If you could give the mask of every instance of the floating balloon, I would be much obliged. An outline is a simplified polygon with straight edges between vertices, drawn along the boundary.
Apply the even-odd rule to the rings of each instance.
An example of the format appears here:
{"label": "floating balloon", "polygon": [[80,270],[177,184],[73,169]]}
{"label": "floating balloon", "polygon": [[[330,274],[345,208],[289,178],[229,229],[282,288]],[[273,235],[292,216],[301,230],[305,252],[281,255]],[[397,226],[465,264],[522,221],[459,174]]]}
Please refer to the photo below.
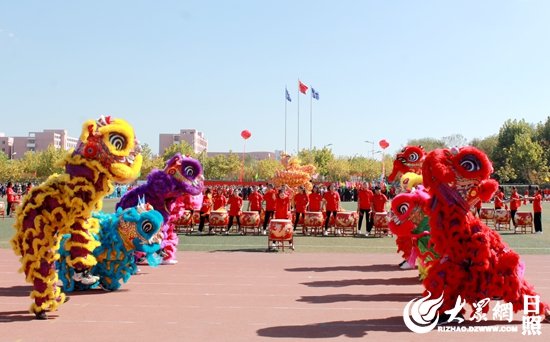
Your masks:
{"label": "floating balloon", "polygon": [[383,149],[386,149],[390,145],[388,141],[384,139],[379,142],[379,146]]}
{"label": "floating balloon", "polygon": [[247,139],[251,137],[251,135],[250,131],[246,130],[243,130],[241,133],[242,138],[246,140]]}

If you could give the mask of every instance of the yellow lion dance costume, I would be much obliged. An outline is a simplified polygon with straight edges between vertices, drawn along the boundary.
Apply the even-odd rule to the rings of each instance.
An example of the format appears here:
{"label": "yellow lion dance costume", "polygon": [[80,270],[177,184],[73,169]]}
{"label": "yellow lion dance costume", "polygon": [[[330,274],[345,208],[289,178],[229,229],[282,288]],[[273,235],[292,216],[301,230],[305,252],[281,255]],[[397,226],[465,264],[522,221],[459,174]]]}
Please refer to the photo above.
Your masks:
{"label": "yellow lion dance costume", "polygon": [[71,234],[65,246],[71,255],[66,259],[66,264],[79,272],[79,277],[95,282],[99,278],[83,273],[97,263],[91,252],[100,244],[90,234],[98,231],[98,221],[91,218],[92,211],[101,209],[102,199],[113,191],[112,180],[121,183],[128,183],[137,178],[142,162],[139,144],[135,138],[133,129],[125,120],[102,117],[97,120],[90,120],[84,123],[79,143],[76,150],[68,152],[58,165],[65,166],[66,173],[59,175],[52,175],[42,184],[32,189],[24,198],[17,211],[14,228],[16,232],[12,239],[11,244],[16,255],[21,256],[22,268],[18,271],[26,273],[26,281],[35,285],[30,295],[34,302],[30,308],[30,312],[35,314],[37,319],[47,319],[45,310],[55,311],[67,298],[57,286],[58,276],[56,272],[55,263],[59,258],[60,241],[65,234]]}

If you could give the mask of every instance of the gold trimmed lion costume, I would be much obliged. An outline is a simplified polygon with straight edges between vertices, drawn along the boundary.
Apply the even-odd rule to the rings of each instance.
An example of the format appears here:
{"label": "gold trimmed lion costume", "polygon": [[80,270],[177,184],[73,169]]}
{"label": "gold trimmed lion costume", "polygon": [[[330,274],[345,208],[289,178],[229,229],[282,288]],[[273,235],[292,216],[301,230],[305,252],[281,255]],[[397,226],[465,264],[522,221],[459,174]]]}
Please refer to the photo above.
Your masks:
{"label": "gold trimmed lion costume", "polygon": [[[64,247],[70,252],[65,262],[79,273],[86,272],[97,263],[91,251],[100,244],[91,235],[99,230],[97,220],[91,219],[92,211],[101,209],[102,199],[113,191],[112,181],[120,183],[128,183],[136,179],[140,171],[142,161],[139,144],[135,137],[133,128],[124,120],[101,116],[99,120],[90,120],[84,123],[77,149],[68,152],[57,165],[66,167],[64,174],[50,176],[45,182],[31,190],[23,199],[17,210],[14,228],[17,231],[10,242],[16,255],[20,256],[22,266],[19,271],[25,273],[27,281],[35,286],[30,296],[34,301],[30,308],[30,312],[35,314],[37,319],[47,319],[45,311],[49,310],[53,311],[66,301],[65,296],[57,286],[58,277],[54,263],[59,259],[60,239],[67,234],[71,235]],[[85,273],[84,278],[93,281],[99,279]]]}

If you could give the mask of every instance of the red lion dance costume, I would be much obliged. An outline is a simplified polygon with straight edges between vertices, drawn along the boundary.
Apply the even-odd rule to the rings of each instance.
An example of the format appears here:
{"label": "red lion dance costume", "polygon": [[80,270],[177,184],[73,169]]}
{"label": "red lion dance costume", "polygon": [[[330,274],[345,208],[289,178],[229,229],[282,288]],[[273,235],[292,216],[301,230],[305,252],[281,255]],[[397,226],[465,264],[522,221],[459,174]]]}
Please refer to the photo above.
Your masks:
{"label": "red lion dance costume", "polygon": [[[428,214],[430,218],[431,238],[435,251],[441,258],[432,266],[423,284],[426,289],[424,295],[431,293],[432,298],[438,298],[443,294],[443,304],[439,309],[440,318],[445,311],[453,308],[459,297],[473,308],[473,304],[487,298],[502,298],[503,302],[512,303],[514,312],[522,311],[524,303],[524,295],[533,296],[537,295],[534,289],[523,277],[523,265],[518,254],[509,248],[501,239],[500,235],[483,224],[481,220],[473,215],[469,208],[480,200],[485,201],[489,200],[498,187],[498,182],[488,178],[493,170],[491,162],[484,153],[474,147],[468,147],[434,150],[427,155],[423,165],[423,174],[424,182],[432,198]],[[544,314],[548,317],[548,304],[541,301],[538,308],[539,314]],[[488,313],[489,305],[483,307],[483,313]],[[461,314],[466,311],[462,307]]]}
{"label": "red lion dance costume", "polygon": [[[422,146],[406,146],[397,154],[393,164],[393,168],[392,172],[388,177],[388,181],[392,182],[397,178],[401,178],[402,187],[402,191],[406,191],[410,192],[415,185],[411,183],[417,183],[418,180],[414,181],[411,177],[412,174],[421,175],[423,162],[426,156],[426,152]],[[398,248],[397,252],[403,252],[402,256],[404,260],[399,266],[403,269],[409,269],[414,267],[414,264],[409,261],[414,243],[412,236],[397,234],[396,244]],[[422,177],[418,177],[419,181],[421,181]]]}
{"label": "red lion dance costume", "polygon": [[426,153],[422,146],[407,146],[402,149],[401,153],[397,154],[393,164],[393,168],[392,172],[388,177],[388,182],[393,182],[397,178],[399,178],[408,172],[413,172],[417,174],[422,174],[422,166]]}

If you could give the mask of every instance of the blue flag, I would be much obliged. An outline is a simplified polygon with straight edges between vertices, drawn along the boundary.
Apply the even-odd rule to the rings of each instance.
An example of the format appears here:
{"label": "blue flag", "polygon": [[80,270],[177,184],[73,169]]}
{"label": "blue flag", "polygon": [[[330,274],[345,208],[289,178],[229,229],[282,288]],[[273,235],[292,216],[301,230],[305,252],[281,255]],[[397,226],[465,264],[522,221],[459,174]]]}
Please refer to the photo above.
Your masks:
{"label": "blue flag", "polygon": [[286,97],[286,101],[287,99],[290,103],[292,101],[289,94],[288,90],[285,88]]}
{"label": "blue flag", "polygon": [[313,89],[315,88],[311,88],[312,92],[312,97],[316,99],[317,100],[319,100],[319,94],[318,92]]}

